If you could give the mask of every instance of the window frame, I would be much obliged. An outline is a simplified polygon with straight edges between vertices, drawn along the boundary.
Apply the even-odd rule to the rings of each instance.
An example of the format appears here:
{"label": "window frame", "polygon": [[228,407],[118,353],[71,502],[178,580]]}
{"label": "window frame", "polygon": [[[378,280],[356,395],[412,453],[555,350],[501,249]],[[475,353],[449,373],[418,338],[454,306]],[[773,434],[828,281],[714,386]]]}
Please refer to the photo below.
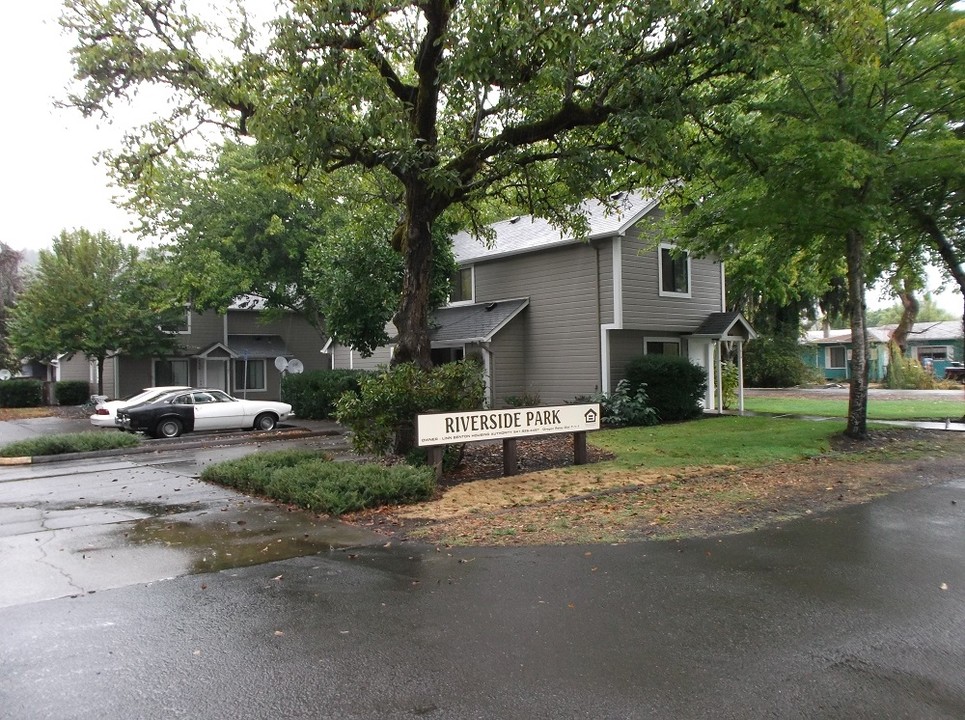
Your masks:
{"label": "window frame", "polygon": [[[233,392],[267,392],[267,360],[264,358],[235,358],[232,378]],[[245,374],[245,363],[249,373],[252,367],[257,367],[259,363],[261,368],[260,376],[262,383],[262,387],[241,387],[239,383],[239,378]]]}
{"label": "window frame", "polygon": [[183,325],[183,329],[169,329],[161,328],[163,332],[172,335],[190,335],[192,331],[192,324],[191,320],[192,314],[191,307],[187,305],[184,307],[185,313],[185,321]]}
{"label": "window frame", "polygon": [[[644,355],[655,354],[648,351],[648,347],[651,343],[672,344],[677,345],[677,356],[683,356],[683,346],[682,339],[678,337],[673,337],[649,336],[643,338],[643,351]],[[658,353],[662,355],[667,353]]]}
{"label": "window frame", "polygon": [[[152,373],[152,385],[153,387],[170,385],[175,386],[191,386],[190,377],[190,362],[188,358],[168,357],[157,357],[152,359],[151,371]],[[184,381],[179,383],[179,379],[172,369],[170,382],[159,382],[158,363],[169,363],[172,367],[176,364],[184,366]]]}
{"label": "window frame", "polygon": [[[458,268],[454,273],[451,279],[450,292],[448,302],[449,305],[456,305],[473,304],[475,295],[475,278],[474,265],[469,265],[471,266]],[[469,274],[469,298],[461,297],[458,299],[453,300],[453,291],[457,277],[460,285],[460,291],[462,288],[463,276],[464,272]]]}
{"label": "window frame", "polygon": [[[657,254],[658,260],[658,289],[660,297],[692,298],[692,261],[690,252],[672,243],[664,242],[660,242],[658,248]],[[686,279],[687,291],[671,290],[664,289],[664,256],[665,250],[673,261],[672,255],[676,252],[685,254],[682,259],[685,263]]]}
{"label": "window frame", "polygon": [[[925,359],[930,359],[934,362],[949,362],[954,361],[953,347],[946,345],[924,345],[915,347],[915,357],[920,363]],[[944,357],[933,357],[934,352],[944,353]]]}
{"label": "window frame", "polygon": [[[843,370],[847,369],[848,359],[848,348],[843,345],[833,345],[826,348],[825,367],[832,370]],[[843,356],[843,363],[839,365],[834,364],[834,351],[840,351]]]}

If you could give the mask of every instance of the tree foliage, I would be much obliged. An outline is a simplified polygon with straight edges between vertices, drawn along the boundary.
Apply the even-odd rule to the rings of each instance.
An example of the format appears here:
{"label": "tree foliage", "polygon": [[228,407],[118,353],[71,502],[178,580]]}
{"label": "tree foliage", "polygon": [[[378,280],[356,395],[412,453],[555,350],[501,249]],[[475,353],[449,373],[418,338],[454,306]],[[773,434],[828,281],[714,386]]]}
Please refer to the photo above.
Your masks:
{"label": "tree foliage", "polygon": [[136,132],[115,163],[121,181],[149,194],[155,161],[198,129],[213,128],[252,136],[266,156],[286,161],[301,177],[353,168],[386,184],[395,209],[390,244],[401,256],[401,290],[393,319],[398,331],[395,360],[429,366],[428,312],[438,226],[452,211],[474,228],[495,196],[580,229],[582,220],[574,209],[585,196],[608,197],[613,190],[648,184],[676,140],[682,117],[716,98],[705,90],[710,80],[755,69],[757,47],[783,21],[783,1],[605,0],[596,3],[507,0],[407,0],[397,3],[356,0],[336,3],[296,0],[266,29],[243,15],[217,25],[186,15],[174,0],[67,0],[63,23],[76,38],[74,60],[81,85],[70,100],[88,115],[107,111],[118,99],[131,97],[141,86],[157,86],[171,101],[172,114]]}
{"label": "tree foliage", "polygon": [[[956,320],[957,316],[938,305],[930,294],[925,294],[920,302],[916,318],[918,322],[936,322]],[[868,326],[873,327],[882,325],[899,324],[905,312],[905,307],[899,303],[890,306],[868,311]]]}
{"label": "tree foliage", "polygon": [[10,340],[20,356],[47,361],[66,354],[82,353],[98,361],[99,391],[103,392],[103,365],[107,357],[120,353],[146,356],[169,353],[176,345],[175,336],[163,329],[175,327],[184,321],[184,306],[174,302],[152,265],[139,260],[136,249],[126,246],[102,232],[96,233],[81,229],[62,232],[53,242],[52,250],[41,250],[37,267],[29,276],[11,316]]}
{"label": "tree foliage", "polygon": [[908,214],[903,199],[914,189],[932,185],[935,176],[955,179],[948,158],[955,157],[961,172],[962,147],[958,136],[962,109],[960,17],[952,2],[867,2],[839,3],[816,0],[804,3],[786,42],[768,49],[766,70],[759,78],[721,89],[731,94],[733,102],[699,118],[696,151],[684,167],[686,182],[678,186],[682,205],[688,209],[677,228],[697,250],[754,258],[765,293],[774,291],[773,283],[787,277],[807,277],[809,287],[819,288],[846,272],[848,296],[847,313],[855,342],[847,434],[866,436],[867,362],[864,291],[869,282],[896,267],[923,262],[921,235],[908,236],[896,218]]}

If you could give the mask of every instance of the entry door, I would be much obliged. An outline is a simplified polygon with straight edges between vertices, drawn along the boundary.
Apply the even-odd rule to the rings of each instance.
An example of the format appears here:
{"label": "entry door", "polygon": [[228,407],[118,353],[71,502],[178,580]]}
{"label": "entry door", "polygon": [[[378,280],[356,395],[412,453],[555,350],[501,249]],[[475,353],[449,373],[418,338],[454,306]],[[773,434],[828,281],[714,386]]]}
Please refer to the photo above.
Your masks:
{"label": "entry door", "polygon": [[228,377],[229,361],[226,359],[218,359],[206,358],[200,384],[207,388],[218,389],[228,392]]}

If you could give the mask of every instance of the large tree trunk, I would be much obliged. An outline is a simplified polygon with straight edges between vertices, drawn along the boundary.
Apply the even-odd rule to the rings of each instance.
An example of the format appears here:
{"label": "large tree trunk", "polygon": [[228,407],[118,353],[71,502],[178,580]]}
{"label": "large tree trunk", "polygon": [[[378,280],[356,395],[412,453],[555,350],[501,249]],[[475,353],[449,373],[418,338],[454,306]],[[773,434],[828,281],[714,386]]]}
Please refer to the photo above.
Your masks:
{"label": "large tree trunk", "polygon": [[898,295],[903,307],[903,311],[902,316],[892,336],[892,339],[900,349],[903,355],[907,352],[907,338],[914,325],[920,309],[920,304],[914,293],[909,282],[904,281],[903,286],[898,290]]}
{"label": "large tree trunk", "polygon": [[429,297],[432,261],[432,227],[437,215],[430,210],[426,191],[422,188],[407,188],[405,216],[396,231],[394,240],[396,247],[402,254],[404,271],[400,305],[393,319],[397,332],[398,341],[392,359],[392,365],[411,362],[426,370],[432,368],[428,325]]}
{"label": "large tree trunk", "polygon": [[868,345],[866,324],[864,249],[864,238],[860,232],[853,230],[848,233],[846,254],[849,297],[849,308],[852,342],[851,380],[846,435],[855,439],[867,439],[867,411],[868,389]]}
{"label": "large tree trunk", "polygon": [[[432,368],[428,318],[433,246],[432,237],[432,226],[437,216],[431,211],[426,190],[417,188],[407,188],[405,218],[396,230],[394,243],[403,256],[404,269],[402,294],[399,308],[393,318],[397,331],[397,343],[392,359],[392,365],[413,362],[425,371]],[[394,453],[401,456],[409,453],[415,446],[414,418],[396,428],[395,433]]]}

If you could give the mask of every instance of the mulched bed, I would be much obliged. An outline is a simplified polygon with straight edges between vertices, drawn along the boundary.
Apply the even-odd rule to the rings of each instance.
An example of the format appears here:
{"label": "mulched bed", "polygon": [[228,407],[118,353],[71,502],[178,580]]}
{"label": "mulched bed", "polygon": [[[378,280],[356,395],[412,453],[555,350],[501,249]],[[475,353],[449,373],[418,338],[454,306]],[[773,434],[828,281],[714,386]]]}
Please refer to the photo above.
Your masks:
{"label": "mulched bed", "polygon": [[[567,434],[532,438],[517,439],[517,474],[521,474],[548,469],[572,466],[574,462],[572,435]],[[483,479],[491,479],[503,476],[503,451],[501,442],[487,442],[467,445],[460,465],[454,470],[445,472],[440,485],[446,487]],[[588,462],[594,463],[612,459],[615,455],[587,444]]]}

